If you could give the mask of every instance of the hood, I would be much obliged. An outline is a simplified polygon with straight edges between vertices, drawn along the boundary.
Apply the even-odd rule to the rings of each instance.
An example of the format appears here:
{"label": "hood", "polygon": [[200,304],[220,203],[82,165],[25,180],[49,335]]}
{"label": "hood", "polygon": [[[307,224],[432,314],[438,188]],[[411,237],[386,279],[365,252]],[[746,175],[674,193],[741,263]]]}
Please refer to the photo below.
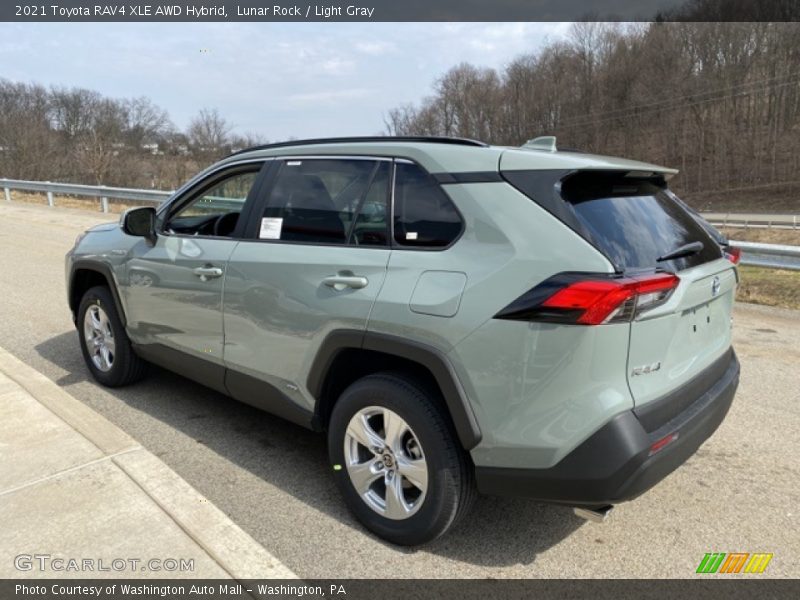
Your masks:
{"label": "hood", "polygon": [[117,222],[112,222],[106,223],[96,225],[86,230],[86,232],[95,232],[110,231],[115,229],[119,226]]}

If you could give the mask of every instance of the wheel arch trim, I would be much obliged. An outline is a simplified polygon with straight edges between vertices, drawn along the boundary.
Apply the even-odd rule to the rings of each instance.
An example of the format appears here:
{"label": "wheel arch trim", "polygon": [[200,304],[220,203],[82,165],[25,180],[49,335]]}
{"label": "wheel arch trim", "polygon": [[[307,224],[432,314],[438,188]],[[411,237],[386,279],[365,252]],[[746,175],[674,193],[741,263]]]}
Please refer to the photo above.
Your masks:
{"label": "wheel arch trim", "polygon": [[118,314],[122,323],[123,327],[127,327],[127,320],[124,309],[118,289],[118,285],[110,266],[101,262],[82,259],[74,261],[70,268],[68,295],[69,304],[73,317],[73,322],[77,317],[77,312],[80,302],[80,298],[76,298],[74,294],[74,290],[76,283],[76,274],[81,271],[92,271],[104,277],[107,283],[116,304]]}
{"label": "wheel arch trim", "polygon": [[307,378],[307,388],[315,400],[314,420],[321,425],[321,410],[326,381],[334,362],[341,352],[348,350],[361,350],[378,352],[410,361],[428,369],[441,390],[443,398],[461,444],[465,450],[471,450],[481,441],[482,435],[467,394],[448,358],[436,348],[423,343],[387,334],[350,330],[336,330],[329,333],[323,341],[313,362]]}

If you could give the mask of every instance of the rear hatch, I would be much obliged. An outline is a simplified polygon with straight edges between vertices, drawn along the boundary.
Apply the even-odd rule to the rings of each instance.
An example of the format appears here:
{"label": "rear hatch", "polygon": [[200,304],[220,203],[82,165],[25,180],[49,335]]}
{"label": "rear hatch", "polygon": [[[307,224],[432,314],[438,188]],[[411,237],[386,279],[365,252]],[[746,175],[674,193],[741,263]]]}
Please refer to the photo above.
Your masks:
{"label": "rear hatch", "polygon": [[692,381],[694,390],[711,366],[724,360],[731,343],[731,315],[736,285],[736,273],[733,264],[724,257],[719,244],[699,221],[667,187],[662,172],[604,170],[504,172],[509,182],[538,202],[591,243],[606,256],[618,272],[631,276],[662,271],[676,274],[680,281],[666,300],[635,314],[631,322],[627,378],[635,404],[639,407],[664,397]]}
{"label": "rear hatch", "polygon": [[736,283],[734,267],[723,255],[720,246],[674,196],[658,178],[610,172],[583,172],[567,177],[561,184],[561,196],[570,205],[583,229],[594,245],[605,254],[617,268],[628,274],[657,269],[675,273],[681,281],[665,303],[637,314],[631,324],[628,364],[628,382],[636,405],[640,406],[663,397],[692,380],[726,353],[731,343],[731,315]]}

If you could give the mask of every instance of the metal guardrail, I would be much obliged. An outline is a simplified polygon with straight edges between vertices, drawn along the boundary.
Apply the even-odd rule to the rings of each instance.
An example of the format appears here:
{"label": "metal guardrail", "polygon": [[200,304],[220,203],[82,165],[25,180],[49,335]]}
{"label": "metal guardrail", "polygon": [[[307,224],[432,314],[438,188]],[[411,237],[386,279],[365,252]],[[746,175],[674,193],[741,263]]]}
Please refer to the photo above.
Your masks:
{"label": "metal guardrail", "polygon": [[5,179],[0,179],[0,184],[4,189],[5,200],[11,201],[11,190],[19,190],[46,193],[49,206],[55,206],[54,195],[81,196],[100,198],[102,212],[109,212],[108,202],[110,198],[122,200],[148,202],[158,205],[171,196],[173,192],[168,191],[122,188],[61,183]]}
{"label": "metal guardrail", "polygon": [[700,214],[703,218],[716,227],[751,228],[760,228],[793,229],[800,230],[800,215],[790,214],[769,214],[747,213],[714,213],[709,212]]}
{"label": "metal guardrail", "polygon": [[[800,270],[800,246],[749,242],[730,240],[731,245],[741,249],[742,253],[740,263],[745,265],[794,270]],[[701,213],[701,216],[715,227],[742,228],[800,230],[800,215],[790,214],[729,213],[728,213]]]}
{"label": "metal guardrail", "polygon": [[[55,205],[54,195],[87,196],[100,199],[102,212],[109,212],[108,202],[110,198],[160,204],[174,193],[169,191],[135,189],[7,179],[3,178],[0,182],[0,186],[4,187],[5,201],[11,201],[11,190],[20,190],[46,193],[49,207]],[[800,246],[757,243],[741,241],[730,241],[731,245],[742,249],[741,264],[783,269],[800,270]],[[703,217],[715,226],[742,227],[768,227],[800,229],[800,216],[787,214],[776,215],[723,213],[702,213]],[[241,205],[232,199],[221,198],[209,198],[220,203],[230,202],[233,209]]]}
{"label": "metal guardrail", "polygon": [[731,240],[730,244],[741,249],[742,253],[740,263],[745,265],[794,270],[800,270],[800,246],[748,242]]}

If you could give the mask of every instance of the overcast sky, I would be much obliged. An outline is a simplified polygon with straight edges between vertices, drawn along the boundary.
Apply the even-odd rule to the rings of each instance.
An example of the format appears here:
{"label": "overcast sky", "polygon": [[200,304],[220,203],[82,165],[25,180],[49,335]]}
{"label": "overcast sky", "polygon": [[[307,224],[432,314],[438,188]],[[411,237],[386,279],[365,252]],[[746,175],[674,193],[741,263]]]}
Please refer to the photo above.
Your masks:
{"label": "overcast sky", "polygon": [[0,78],[49,85],[86,87],[113,97],[147,96],[166,110],[180,129],[202,108],[218,108],[239,133],[254,132],[272,140],[300,137],[377,134],[384,130],[383,117],[387,110],[402,103],[416,102],[429,93],[433,81],[447,69],[463,60],[481,66],[502,67],[520,53],[537,51],[543,44],[562,38],[570,25],[555,23],[270,23],[101,24],[85,23],[0,24]]}

